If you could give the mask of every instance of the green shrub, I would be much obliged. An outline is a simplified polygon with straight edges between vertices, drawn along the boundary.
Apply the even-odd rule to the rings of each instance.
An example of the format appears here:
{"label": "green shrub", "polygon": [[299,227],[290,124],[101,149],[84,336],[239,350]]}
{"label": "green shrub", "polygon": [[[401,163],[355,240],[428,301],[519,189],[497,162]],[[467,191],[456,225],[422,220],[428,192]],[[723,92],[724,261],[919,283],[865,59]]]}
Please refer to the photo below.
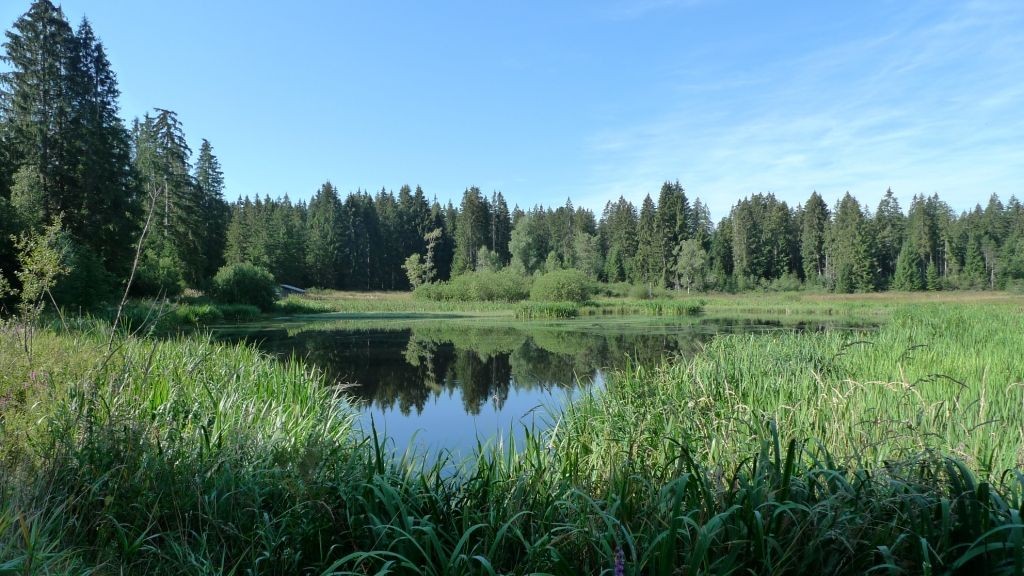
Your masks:
{"label": "green shrub", "polygon": [[215,301],[220,303],[245,304],[255,306],[264,311],[268,311],[273,308],[277,295],[277,285],[272,275],[265,269],[246,263],[223,266],[214,277],[211,294]]}
{"label": "green shrub", "polygon": [[787,273],[779,278],[768,281],[762,281],[762,285],[766,291],[775,292],[789,292],[803,290],[803,284],[797,275],[792,273]]}
{"label": "green shrub", "polygon": [[182,265],[178,259],[172,255],[159,255],[151,251],[147,251],[141,260],[131,287],[131,295],[145,297],[171,297],[179,295],[184,287],[182,272]]}
{"label": "green shrub", "polygon": [[627,297],[633,285],[627,282],[616,282],[612,283],[598,283],[595,288],[595,293],[607,297]]}
{"label": "green shrub", "polygon": [[482,301],[517,302],[526,299],[530,294],[531,279],[507,268],[500,271],[480,270],[463,274],[447,282],[422,284],[414,290],[414,295],[418,298],[437,301]]}
{"label": "green shrub", "polygon": [[110,301],[113,295],[114,280],[104,267],[100,258],[87,247],[67,239],[64,249],[63,260],[68,272],[58,280],[52,292],[57,305],[69,310],[94,310],[102,304]]}
{"label": "green shrub", "polygon": [[663,287],[647,285],[631,285],[628,291],[628,296],[631,298],[641,300],[649,300],[669,298],[671,293]]}
{"label": "green shrub", "polygon": [[224,315],[219,307],[209,304],[198,305],[187,304],[178,306],[173,309],[173,318],[172,323],[181,326],[199,326],[217,323],[224,320]]}
{"label": "green shrub", "polygon": [[530,292],[530,299],[535,301],[556,302],[569,302],[582,303],[588,300],[592,292],[591,282],[583,272],[575,269],[565,269],[549,272],[540,276],[536,279]]}

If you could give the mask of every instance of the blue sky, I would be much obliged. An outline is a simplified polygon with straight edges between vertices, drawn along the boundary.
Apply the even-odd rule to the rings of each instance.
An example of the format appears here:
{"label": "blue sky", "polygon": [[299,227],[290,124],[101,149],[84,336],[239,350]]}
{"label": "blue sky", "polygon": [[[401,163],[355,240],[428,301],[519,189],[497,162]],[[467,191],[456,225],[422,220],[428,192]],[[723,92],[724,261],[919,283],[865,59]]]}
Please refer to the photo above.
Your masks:
{"label": "blue sky", "polygon": [[[890,185],[905,208],[912,194],[937,192],[958,211],[996,194],[1024,196],[1024,2],[1017,0],[968,1],[744,2],[725,0],[602,0],[578,2],[449,1],[206,1],[68,0],[61,4],[73,23],[86,15],[105,44],[121,83],[123,116],[129,119],[157,106],[176,110],[195,149],[201,137],[211,141],[225,171],[228,196],[264,194],[307,198],[328,178],[345,191],[421,184],[428,196],[457,199],[468,185],[499,191],[518,205],[574,203],[598,210],[620,194],[638,203],[647,192],[655,196],[663,180],[677,180],[709,204],[717,221],[739,197],[768,191],[795,205],[817,189],[831,204],[848,190],[873,208]],[[0,21],[6,29],[28,6],[28,1],[9,0],[0,7]]]}

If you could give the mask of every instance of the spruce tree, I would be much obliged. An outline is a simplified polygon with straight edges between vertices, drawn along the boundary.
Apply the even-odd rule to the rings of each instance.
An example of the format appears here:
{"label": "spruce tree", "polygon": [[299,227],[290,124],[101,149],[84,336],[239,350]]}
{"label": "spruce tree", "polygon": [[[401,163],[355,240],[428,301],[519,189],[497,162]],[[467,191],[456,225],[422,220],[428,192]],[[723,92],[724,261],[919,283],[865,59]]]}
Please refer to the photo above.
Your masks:
{"label": "spruce tree", "polygon": [[605,259],[605,276],[608,282],[618,282],[631,278],[634,264],[633,260],[637,251],[637,235],[638,217],[635,207],[621,196],[616,202],[607,204],[599,226],[599,231],[607,255]]}
{"label": "spruce tree", "polygon": [[147,240],[148,250],[161,258],[176,262],[184,279],[193,286],[199,285],[203,277],[203,264],[199,231],[195,223],[200,222],[201,206],[200,192],[190,172],[189,160],[191,151],[186,142],[181,124],[175,112],[165,109],[155,109],[155,116],[146,115],[142,121],[136,121],[133,129],[134,151],[134,163],[147,197],[155,203],[151,232]]}
{"label": "spruce tree", "polygon": [[874,217],[874,226],[876,246],[876,259],[878,266],[881,286],[886,286],[890,283],[895,272],[897,260],[905,242],[905,218],[897,200],[890,187],[879,204]]}
{"label": "spruce tree", "polygon": [[92,262],[100,261],[109,270],[122,276],[131,260],[131,240],[137,229],[138,197],[131,170],[128,133],[118,115],[118,88],[103,48],[86,20],[74,33],[61,10],[47,0],[37,0],[6,34],[3,59],[11,69],[0,75],[0,112],[3,145],[0,190],[8,189],[17,170],[29,168],[37,172],[42,193],[41,214],[33,218],[46,222],[61,214],[64,229]]}
{"label": "spruce tree", "polygon": [[489,226],[490,216],[488,207],[478,188],[472,187],[467,189],[464,193],[455,228],[455,252],[452,267],[452,275],[457,275],[476,269],[476,258],[479,248],[488,244]]}
{"label": "spruce tree", "polygon": [[512,227],[511,219],[508,207],[504,197],[500,191],[492,194],[490,220],[490,248],[492,253],[497,255],[498,260],[502,266],[507,265],[510,259],[509,244]]}
{"label": "spruce tree", "polygon": [[893,290],[906,291],[916,291],[924,288],[924,282],[921,275],[921,270],[916,251],[908,242],[905,242],[901,249],[897,258],[893,277],[890,286]]}
{"label": "spruce tree", "polygon": [[77,220],[75,160],[78,152],[75,132],[69,128],[75,126],[76,90],[80,90],[84,81],[76,74],[81,70],[79,45],[63,12],[48,0],[36,0],[6,33],[3,61],[11,68],[0,76],[0,90],[5,128],[7,151],[11,158],[11,166],[31,166],[38,171],[45,202],[41,220],[49,221],[60,212],[66,219]]}
{"label": "spruce tree", "polygon": [[314,286],[325,288],[340,288],[340,279],[341,250],[344,232],[342,226],[341,203],[338,197],[336,188],[329,182],[325,182],[310,202],[308,207],[307,240],[305,252],[307,275]]}
{"label": "spruce tree", "polygon": [[828,254],[831,264],[834,268],[834,289],[838,292],[862,292],[874,289],[874,278],[872,273],[875,268],[866,233],[867,224],[862,209],[855,199],[847,192],[840,202],[836,210],[835,219],[831,227],[828,242]]}
{"label": "spruce tree", "polygon": [[[229,211],[223,196],[224,186],[224,177],[219,161],[213,153],[212,145],[204,138],[201,144],[194,171],[194,180],[199,192],[199,220],[195,223],[202,259],[201,271],[203,278],[210,279],[223,264]],[[271,272],[278,276],[272,268]]]}
{"label": "spruce tree", "polygon": [[814,190],[803,209],[801,226],[800,249],[805,281],[823,286],[826,262],[825,240],[830,218],[828,207],[820,195]]}
{"label": "spruce tree", "polygon": [[[665,276],[663,269],[662,248],[662,243],[658,235],[659,229],[656,217],[656,210],[652,198],[647,194],[642,204],[637,229],[637,249],[633,267],[631,280],[637,284],[662,286]],[[672,279],[672,283],[676,284],[675,268],[674,265],[669,275]]]}
{"label": "spruce tree", "polygon": [[929,262],[926,271],[926,275],[925,286],[928,291],[937,291],[942,289],[941,280],[939,276],[937,267],[934,262]]}

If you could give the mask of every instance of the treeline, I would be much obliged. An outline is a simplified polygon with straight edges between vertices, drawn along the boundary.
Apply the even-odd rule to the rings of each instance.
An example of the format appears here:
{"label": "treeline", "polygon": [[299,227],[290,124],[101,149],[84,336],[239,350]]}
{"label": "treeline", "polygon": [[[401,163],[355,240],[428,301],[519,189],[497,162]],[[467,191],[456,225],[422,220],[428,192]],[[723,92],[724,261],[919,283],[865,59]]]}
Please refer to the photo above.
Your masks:
{"label": "treeline", "polygon": [[458,205],[429,200],[420,187],[342,194],[326,182],[308,203],[267,197],[224,202],[224,176],[210,143],[204,139],[194,160],[176,113],[160,108],[128,125],[119,117],[117,82],[102,45],[85,19],[75,30],[50,0],[37,0],[6,34],[3,57],[9,68],[0,79],[0,272],[17,288],[18,242],[60,222],[62,233],[58,248],[65,273],[58,290],[61,304],[87,306],[109,298],[131,270],[140,233],[146,234],[133,289],[137,295],[173,294],[188,286],[205,289],[221,265],[247,262],[266,268],[281,282],[302,286],[366,290],[400,290],[482,269],[508,269],[524,275],[566,268],[579,269],[594,280],[693,290],[792,289],[807,285],[840,292],[884,290],[999,289],[1024,280],[1024,214],[1016,197],[1005,203],[993,195],[984,206],[959,215],[936,195],[915,197],[905,213],[890,190],[873,210],[847,194],[831,208],[817,192],[793,208],[771,194],[756,194],[735,203],[728,216],[713,224],[707,206],[697,198],[691,202],[679,182],[665,182],[655,199],[648,195],[638,207],[623,198],[607,203],[600,215],[572,205],[510,209],[503,195],[467,188]]}
{"label": "treeline", "polygon": [[606,205],[599,219],[593,212],[572,206],[509,210],[501,192],[486,197],[476,187],[465,190],[460,206],[427,201],[421,188],[402,187],[397,196],[385,189],[372,196],[359,190],[342,200],[334,186],[326,182],[309,204],[267,198],[234,202],[228,236],[227,262],[255,262],[289,283],[348,289],[407,289],[409,256],[428,257],[433,269],[425,280],[443,280],[472,270],[510,268],[525,274],[577,267],[595,280],[695,290],[793,289],[808,285],[842,293],[883,290],[998,289],[1024,279],[1024,212],[1016,197],[1004,204],[994,194],[984,206],[958,215],[937,196],[915,196],[905,214],[891,190],[887,190],[874,211],[848,193],[831,209],[816,191],[804,203],[791,207],[771,194],[757,194],[741,200],[714,226],[706,206],[699,198],[691,203],[679,182],[665,182],[656,202],[648,195],[639,208],[623,198]]}
{"label": "treeline", "polygon": [[88,306],[107,299],[129,275],[141,230],[148,231],[134,287],[139,294],[157,293],[185,285],[203,286],[222,263],[228,212],[223,197],[223,177],[211,145],[204,139],[194,164],[179,121],[173,112],[161,109],[134,121],[129,129],[119,115],[117,80],[102,45],[86,19],[74,30],[61,11],[48,0],[36,0],[6,33],[2,56],[9,69],[0,76],[0,270],[16,288],[20,285],[17,238],[28,238],[59,222],[61,232],[51,248],[59,255],[64,276],[58,287],[61,304]]}

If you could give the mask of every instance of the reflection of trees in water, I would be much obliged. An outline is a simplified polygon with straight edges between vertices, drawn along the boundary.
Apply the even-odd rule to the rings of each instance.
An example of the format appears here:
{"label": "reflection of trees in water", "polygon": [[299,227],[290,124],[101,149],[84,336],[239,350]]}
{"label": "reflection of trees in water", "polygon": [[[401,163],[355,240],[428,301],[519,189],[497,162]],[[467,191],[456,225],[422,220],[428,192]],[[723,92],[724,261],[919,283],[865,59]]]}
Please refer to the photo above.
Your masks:
{"label": "reflection of trees in water", "polygon": [[588,383],[598,370],[657,363],[667,355],[690,356],[711,333],[663,330],[659,333],[614,333],[575,331],[526,324],[515,326],[479,326],[424,324],[410,328],[351,330],[307,330],[289,335],[263,333],[253,338],[263,349],[285,358],[294,355],[324,371],[329,380],[342,384],[352,384],[351,394],[382,409],[399,409],[403,414],[420,413],[431,399],[446,395],[459,394],[466,412],[477,415],[488,401],[498,410],[503,407],[513,389],[526,390],[571,389],[581,382]]}

